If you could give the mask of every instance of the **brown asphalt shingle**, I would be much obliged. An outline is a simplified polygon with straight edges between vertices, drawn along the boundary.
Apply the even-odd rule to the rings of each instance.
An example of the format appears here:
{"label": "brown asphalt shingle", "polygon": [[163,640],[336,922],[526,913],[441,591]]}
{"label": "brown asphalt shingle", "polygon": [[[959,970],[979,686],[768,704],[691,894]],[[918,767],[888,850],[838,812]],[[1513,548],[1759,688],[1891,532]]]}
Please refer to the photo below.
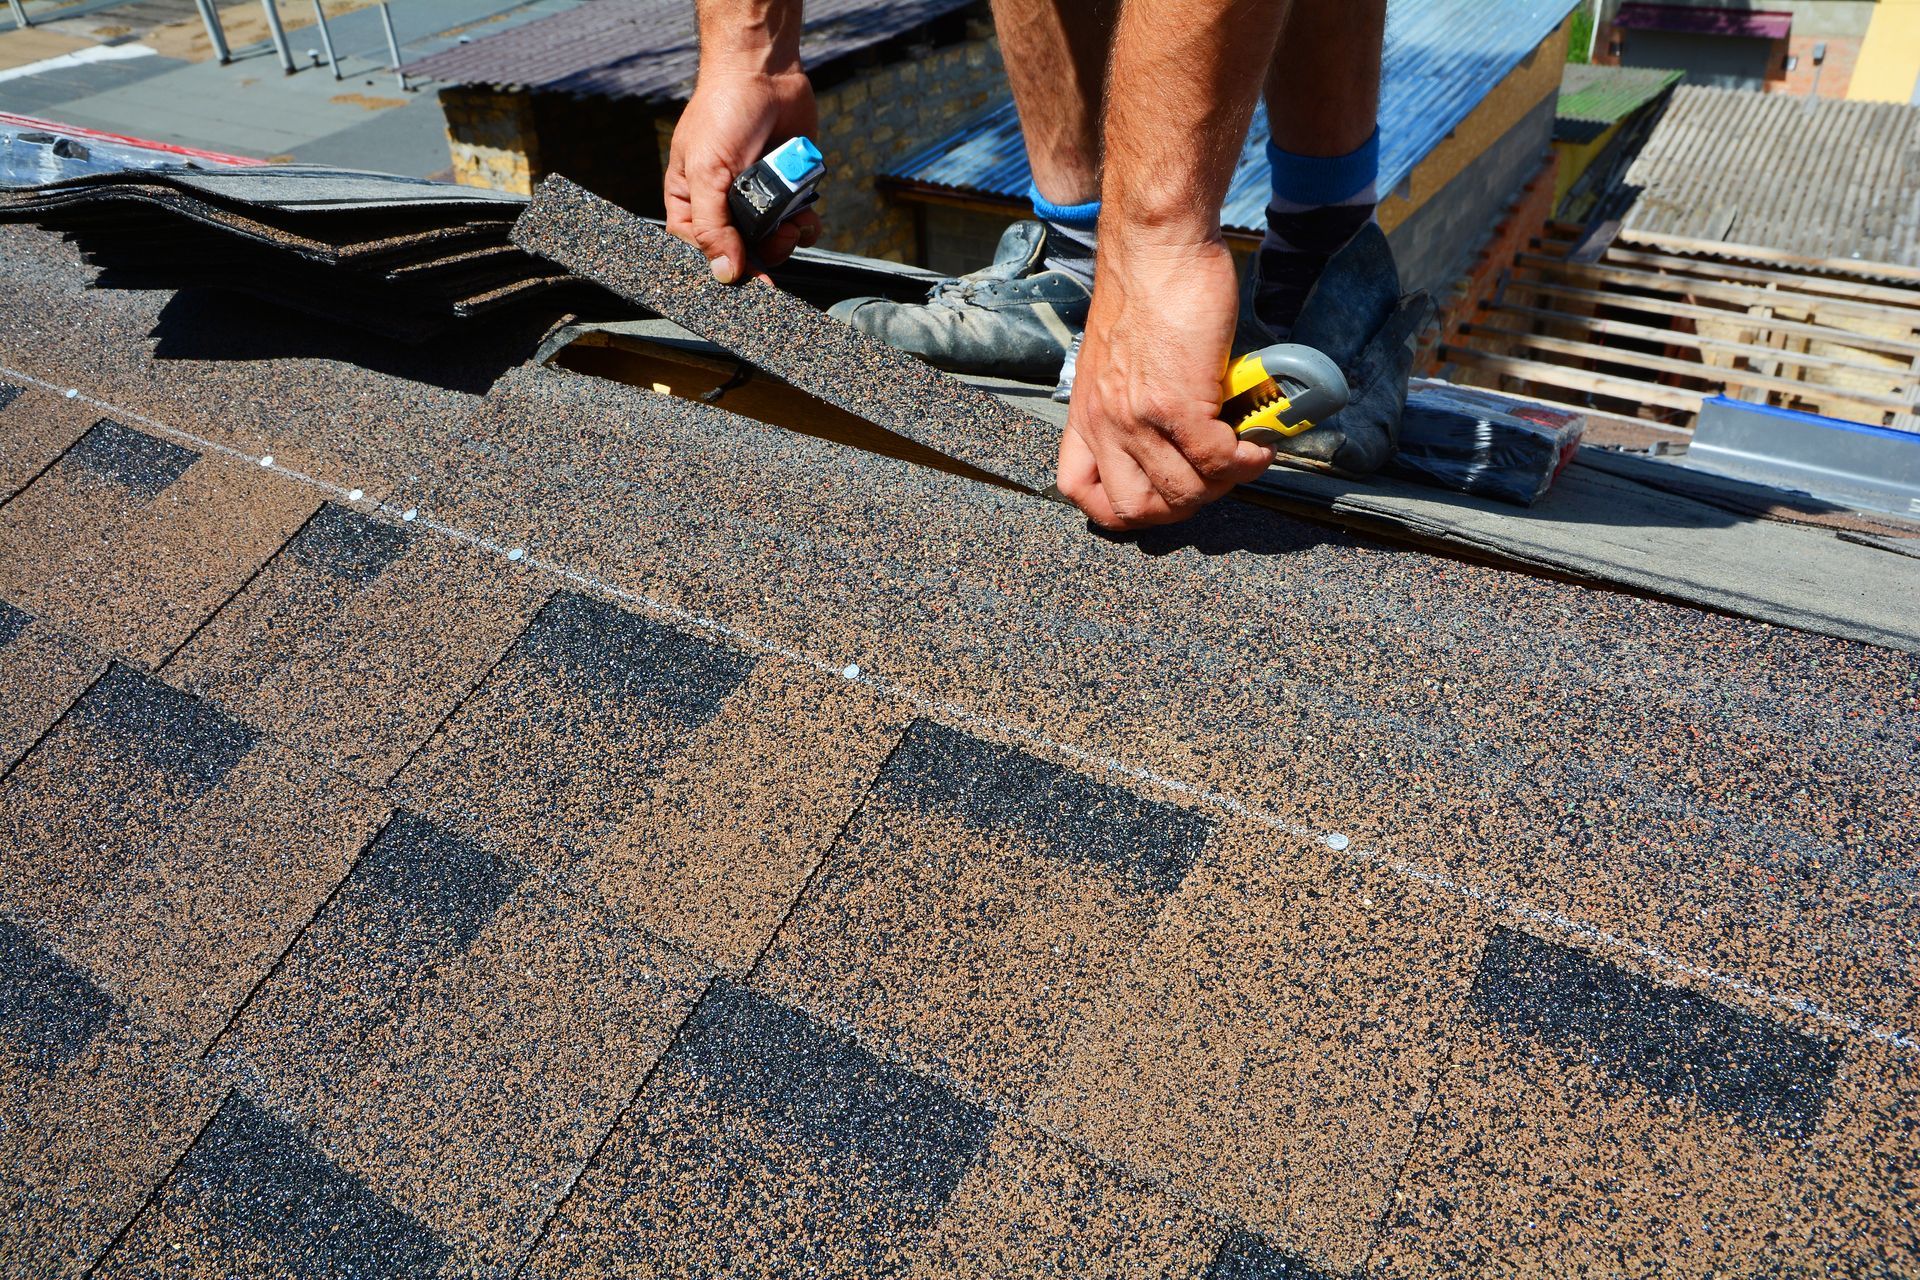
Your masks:
{"label": "brown asphalt shingle", "polygon": [[0,687],[8,691],[0,710],[0,773],[4,773],[28,750],[105,667],[106,658],[51,623],[0,599]]}
{"label": "brown asphalt shingle", "polygon": [[261,572],[167,664],[168,677],[303,745],[337,768],[375,786],[387,782],[496,663],[551,590],[549,583],[495,574],[484,553],[421,530],[415,524],[330,502],[322,506]]}
{"label": "brown asphalt shingle", "polygon": [[215,1036],[345,872],[355,851],[385,812],[385,804],[340,777],[268,740],[213,706],[116,662],[0,784],[0,912],[51,935],[65,958],[84,967],[150,1024],[202,1046]]}
{"label": "brown asphalt shingle", "polygon": [[129,1278],[162,1273],[186,1277],[269,1276],[365,1276],[385,1280],[436,1274],[451,1258],[444,1242],[322,1151],[296,1125],[242,1094],[229,1094],[204,1131],[93,1274]]}
{"label": "brown asphalt shingle", "polygon": [[577,867],[574,878],[656,933],[736,975],[747,972],[789,912],[906,726],[907,714],[860,682],[812,671],[791,660],[764,656],[708,722],[676,743],[625,823],[598,854]]}
{"label": "brown asphalt shingle", "polygon": [[[0,543],[0,576],[41,593],[10,647],[67,622],[116,666],[20,719],[21,735],[60,716],[0,781],[0,920],[29,936],[0,991],[1,1112],[27,1195],[0,1203],[11,1271],[77,1275],[137,1213],[100,1274],[408,1274],[527,1265],[526,1274],[1165,1274],[1223,1277],[1548,1270],[1899,1273],[1915,1266],[1914,830],[1915,658],[1425,556],[1228,504],[1175,531],[1105,541],[1039,500],[595,379],[519,369],[483,396],[474,351],[236,360],[182,354],[158,298],[90,294],[59,244],[0,227],[0,364],[33,392],[0,414],[6,432],[44,389],[82,383],[103,416],[200,455],[153,502],[191,484],[206,594],[191,610],[99,604],[84,578],[46,576],[92,512],[140,507],[129,482],[53,468],[0,510],[40,512]],[[183,545],[108,531],[131,583]],[[127,660],[172,651],[186,616],[201,630],[156,683]],[[255,527],[286,486],[304,496],[275,537]],[[192,331],[243,341],[205,308]],[[271,451],[322,484],[257,465]]]}
{"label": "brown asphalt shingle", "polygon": [[0,379],[0,504],[8,501],[82,436],[99,416],[97,410],[39,390],[22,387]]}
{"label": "brown asphalt shingle", "polygon": [[98,420],[28,489],[0,508],[0,597],[76,628],[101,650],[123,656],[148,670],[158,665],[247,580],[318,506],[312,493],[264,469],[249,474],[204,462],[198,450],[105,417]]}
{"label": "brown asphalt shingle", "polygon": [[188,1146],[219,1100],[217,1081],[196,1066],[194,1047],[142,1025],[95,978],[62,957],[49,937],[0,916],[0,1094],[7,1124],[0,1131],[0,1164],[8,1173],[0,1188],[0,1271],[19,1276],[78,1275],[96,1258]]}
{"label": "brown asphalt shingle", "polygon": [[549,599],[477,690],[463,702],[398,780],[395,787],[417,810],[550,873],[558,873],[597,850],[645,796],[663,755],[710,720],[753,668],[754,656],[665,625],[652,617],[568,590]]}
{"label": "brown asphalt shingle", "polygon": [[189,1143],[220,1095],[198,1059],[337,882],[382,806],[318,766],[299,760],[211,706],[118,663],[108,668],[0,784],[0,930],[7,932],[4,1069],[9,1110],[1,1155],[16,1180],[0,1248],[24,1274],[62,1274],[87,1265]]}
{"label": "brown asphalt shingle", "polygon": [[[580,896],[560,890],[510,857],[493,853],[404,809],[397,811],[268,983],[255,996],[215,1058],[252,1098],[295,1124],[338,1169],[373,1188],[460,1271],[508,1268],[518,1262],[701,991],[703,971]],[[204,1254],[208,1270],[218,1270],[221,1249]]]}
{"label": "brown asphalt shingle", "polygon": [[916,1280],[1015,1280],[1035,1276],[1194,1277],[1208,1265],[1222,1233],[1219,1227],[1185,1203],[1091,1160],[1061,1142],[1016,1120],[999,1124],[986,1147],[950,1198],[937,1236],[906,1272]]}
{"label": "brown asphalt shingle", "polygon": [[1250,825],[1235,825],[1208,850],[1144,939],[1105,978],[1033,1114],[1043,1123],[1110,1160],[1187,1190],[1255,1228],[1345,1272],[1362,1264],[1428,1101],[1440,1046],[1450,1037],[1486,917],[1469,904],[1382,868],[1359,867],[1325,850],[1303,852]]}
{"label": "brown asphalt shingle", "polygon": [[769,998],[723,978],[707,992],[642,1093],[551,1227],[527,1274],[541,1278],[589,1274],[609,1276],[763,1275],[858,1276],[895,1273],[913,1259],[991,1134],[991,1115],[935,1080],[874,1055],[841,1033]]}
{"label": "brown asphalt shingle", "polygon": [[[1787,1083],[1803,1091],[1804,1129],[1773,1133],[1739,1108],[1763,1082],[1747,1078],[1750,1051],[1767,1052],[1762,1037],[1739,1037],[1717,1044],[1710,1032],[1691,1045],[1609,1045],[1605,1022],[1622,1013],[1620,1032],[1645,1034],[1632,1009],[1612,1009],[1583,1036],[1561,1028],[1528,1029],[1520,1018],[1503,1025],[1499,1009],[1477,1011],[1466,1021],[1400,1181],[1374,1267],[1383,1276],[1425,1276],[1446,1269],[1489,1275],[1560,1273],[1656,1274],[1775,1273],[1808,1265],[1803,1234],[1787,1230],[1794,1212],[1786,1202],[1809,1154],[1823,1144],[1831,1076],[1819,1073]],[[1677,1025],[1655,1031],[1655,1036],[1686,1035],[1693,1017],[1719,1018],[1696,1006],[1676,1009]],[[1582,993],[1605,1002],[1619,997],[1603,988]],[[1622,1062],[1640,1052],[1652,1061]]]}
{"label": "brown asphalt shingle", "polygon": [[1026,753],[923,720],[915,722],[880,771],[813,884],[773,942],[756,979],[824,1020],[852,1025],[902,1058],[921,1061],[979,1094],[1019,1106],[1039,1087],[1058,1060],[1071,1022],[1101,980],[1135,948],[1167,896],[1175,892],[1211,828],[1206,816],[1099,782]]}

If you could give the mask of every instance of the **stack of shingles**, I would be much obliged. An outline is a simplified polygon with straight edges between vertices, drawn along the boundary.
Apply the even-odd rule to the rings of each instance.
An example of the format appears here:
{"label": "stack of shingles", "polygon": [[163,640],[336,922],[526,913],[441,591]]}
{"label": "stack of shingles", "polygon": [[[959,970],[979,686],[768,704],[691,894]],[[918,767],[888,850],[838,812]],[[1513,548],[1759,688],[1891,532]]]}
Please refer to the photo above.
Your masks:
{"label": "stack of shingles", "polygon": [[209,170],[185,167],[88,175],[24,190],[0,191],[0,221],[30,221],[67,234],[102,272],[101,285],[145,290],[214,287],[239,290],[410,342],[432,337],[454,322],[538,298],[564,306],[584,290],[565,273],[509,244],[508,230],[525,203],[512,195],[400,177],[299,166]]}

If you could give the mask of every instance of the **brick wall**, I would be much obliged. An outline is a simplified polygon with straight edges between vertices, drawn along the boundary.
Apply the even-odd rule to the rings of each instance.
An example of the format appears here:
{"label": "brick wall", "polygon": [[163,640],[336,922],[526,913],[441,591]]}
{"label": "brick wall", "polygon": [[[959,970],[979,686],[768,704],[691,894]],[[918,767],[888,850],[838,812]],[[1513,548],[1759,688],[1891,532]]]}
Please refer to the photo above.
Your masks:
{"label": "brick wall", "polygon": [[455,182],[527,195],[541,178],[556,172],[569,176],[605,198],[641,213],[660,214],[663,204],[660,189],[665,150],[654,146],[653,117],[637,104],[625,101],[469,87],[452,87],[439,91]]}
{"label": "brick wall", "polygon": [[458,184],[530,195],[534,183],[543,174],[530,94],[522,92],[501,92],[486,88],[451,87],[440,90],[438,97],[445,120],[454,180]]}
{"label": "brick wall", "polygon": [[[913,211],[895,204],[876,189],[876,178],[895,164],[957,130],[1006,92],[997,41],[985,25],[974,25],[959,40],[938,47],[920,46],[817,87],[821,124],[817,135],[829,171],[819,207],[827,229],[822,247],[908,263],[917,256],[918,234]],[[597,193],[636,212],[658,216],[664,211],[659,191],[677,110],[664,115],[637,102],[599,99],[584,101],[479,88],[449,88],[440,93],[456,182],[527,194],[546,173],[560,171]]]}
{"label": "brick wall", "polygon": [[986,266],[993,260],[1001,234],[1010,223],[1031,216],[1030,210],[1021,207],[1000,211],[990,211],[929,203],[919,206],[924,229],[924,260],[917,264],[946,275],[961,275]]}
{"label": "brick wall", "polygon": [[1420,376],[1431,376],[1436,368],[1435,350],[1443,343],[1458,343],[1460,327],[1471,322],[1483,301],[1493,296],[1503,276],[1511,270],[1516,255],[1526,250],[1530,241],[1541,234],[1552,213],[1558,166],[1558,156],[1551,154],[1489,234],[1469,269],[1437,298],[1438,320],[1422,338],[1415,367]]}
{"label": "brick wall", "polygon": [[917,236],[913,211],[888,199],[876,186],[876,178],[898,162],[957,130],[1004,91],[1005,78],[996,40],[977,30],[962,42],[862,72],[819,93],[821,147],[830,173],[821,201],[826,248],[904,262],[916,258]]}
{"label": "brick wall", "polygon": [[[1766,85],[1767,91],[1800,94],[1816,93],[1822,97],[1845,98],[1863,43],[1861,38],[1794,34],[1786,43],[1785,57],[1796,60],[1794,67],[1777,78],[1770,77]],[[1816,70],[1813,62],[1814,50],[1818,44],[1826,44],[1825,62]]]}

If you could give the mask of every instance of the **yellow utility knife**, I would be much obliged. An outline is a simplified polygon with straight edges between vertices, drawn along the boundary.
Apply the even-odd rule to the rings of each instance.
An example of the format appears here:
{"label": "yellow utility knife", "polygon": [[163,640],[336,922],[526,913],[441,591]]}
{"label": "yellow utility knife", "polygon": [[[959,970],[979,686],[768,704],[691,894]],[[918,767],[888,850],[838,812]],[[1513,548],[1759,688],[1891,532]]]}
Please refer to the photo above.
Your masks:
{"label": "yellow utility knife", "polygon": [[1348,402],[1349,390],[1345,377],[1329,356],[1302,344],[1273,344],[1232,361],[1223,379],[1221,417],[1241,438],[1274,448],[1281,438],[1301,434],[1339,412]]}

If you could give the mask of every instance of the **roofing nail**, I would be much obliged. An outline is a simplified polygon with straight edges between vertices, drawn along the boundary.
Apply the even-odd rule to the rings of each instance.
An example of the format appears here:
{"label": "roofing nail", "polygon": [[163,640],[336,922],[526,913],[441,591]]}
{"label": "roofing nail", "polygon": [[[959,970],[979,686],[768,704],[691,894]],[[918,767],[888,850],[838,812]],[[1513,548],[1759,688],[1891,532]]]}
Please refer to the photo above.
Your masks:
{"label": "roofing nail", "polygon": [[858,678],[860,674],[860,667],[856,664],[849,664],[843,668],[841,673],[843,677],[849,680],[853,680]]}
{"label": "roofing nail", "polygon": [[418,514],[417,509],[410,507],[403,512],[402,516],[402,520],[408,522],[415,520]]}
{"label": "roofing nail", "polygon": [[524,549],[516,547],[508,551],[507,558],[510,562],[518,562],[524,557]]}
{"label": "roofing nail", "polygon": [[77,388],[68,388],[64,393],[65,398],[72,399],[77,398],[79,393]]}
{"label": "roofing nail", "polygon": [[1344,834],[1336,832],[1324,837],[1324,843],[1334,851],[1344,851],[1350,844],[1349,838]]}
{"label": "roofing nail", "polygon": [[364,496],[363,490],[356,488],[350,491],[348,495],[348,500],[352,502],[359,502]]}
{"label": "roofing nail", "polygon": [[274,463],[274,458],[272,454],[262,455],[258,464],[264,468],[271,468]]}

